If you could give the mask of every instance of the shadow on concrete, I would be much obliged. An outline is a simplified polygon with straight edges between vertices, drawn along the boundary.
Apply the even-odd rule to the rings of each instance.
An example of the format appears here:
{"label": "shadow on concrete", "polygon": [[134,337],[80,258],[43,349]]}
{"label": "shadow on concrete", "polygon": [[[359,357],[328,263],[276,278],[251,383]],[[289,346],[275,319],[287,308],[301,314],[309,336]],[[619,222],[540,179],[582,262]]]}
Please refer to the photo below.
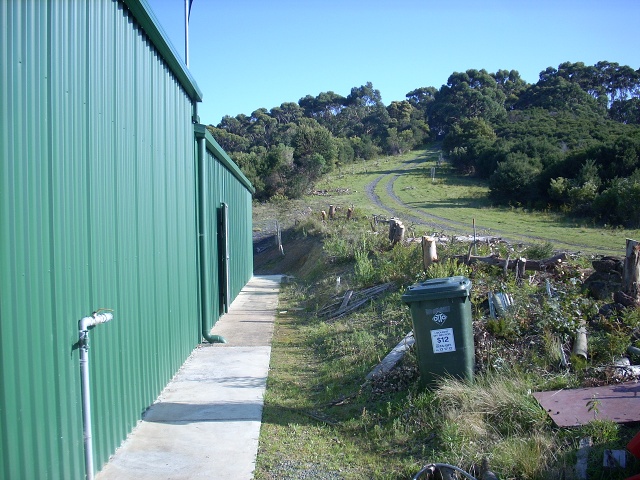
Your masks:
{"label": "shadow on concrete", "polygon": [[155,405],[150,409],[146,413],[143,417],[143,421],[156,423],[178,423],[183,424],[187,423],[226,422],[235,421],[239,422],[248,421],[261,421],[262,413],[262,400],[256,400],[254,401],[239,401],[231,402],[225,401],[200,404],[186,403],[164,402]]}

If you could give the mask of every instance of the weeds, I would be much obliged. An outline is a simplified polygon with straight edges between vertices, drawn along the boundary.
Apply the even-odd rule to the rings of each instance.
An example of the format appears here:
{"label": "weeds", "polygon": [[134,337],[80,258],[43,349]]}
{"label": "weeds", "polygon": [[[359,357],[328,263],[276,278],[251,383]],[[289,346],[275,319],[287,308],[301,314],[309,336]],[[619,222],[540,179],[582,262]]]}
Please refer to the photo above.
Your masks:
{"label": "weeds", "polygon": [[[583,260],[562,264],[555,273],[533,273],[519,283],[500,268],[477,264],[470,267],[448,259],[468,251],[468,246],[454,241],[439,246],[440,261],[423,272],[420,246],[413,244],[391,246],[385,235],[371,232],[367,221],[326,222],[315,219],[300,224],[297,228],[323,237],[324,255],[318,270],[322,276],[308,283],[304,277],[283,288],[281,296],[282,309],[296,313],[280,315],[274,340],[256,475],[257,479],[286,478],[366,478],[387,479],[410,478],[425,463],[446,461],[471,471],[486,457],[500,478],[537,479],[566,479],[574,464],[579,439],[591,436],[596,454],[590,458],[590,478],[597,478],[604,448],[619,448],[632,432],[599,418],[599,405],[593,403],[593,422],[573,430],[556,428],[531,394],[534,390],[578,387],[586,379],[590,384],[607,381],[596,367],[624,353],[640,324],[640,315],[636,309],[623,314],[602,315],[595,302],[581,291]],[[445,378],[431,391],[419,390],[416,351],[411,349],[394,371],[368,382],[364,378],[413,327],[409,311],[400,299],[405,287],[420,280],[463,275],[472,279],[473,318],[476,341],[476,373],[472,381]],[[351,314],[328,322],[313,313],[351,289],[357,289],[393,281],[398,287]],[[570,362],[571,341],[578,325],[586,322],[590,343],[589,359],[580,370]],[[513,297],[513,306],[494,318],[489,314],[488,292],[504,292]],[[547,258],[554,252],[550,243],[510,252],[530,258]],[[478,245],[481,256],[493,253],[487,245]]]}
{"label": "weeds", "polygon": [[469,276],[471,270],[470,270],[468,266],[453,259],[447,259],[441,262],[432,263],[424,273],[424,277],[427,279],[443,278],[457,276]]}
{"label": "weeds", "polygon": [[354,276],[357,283],[361,285],[372,285],[376,276],[376,272],[372,261],[369,257],[368,253],[364,248],[355,250],[355,257]]}
{"label": "weeds", "polygon": [[554,247],[552,243],[548,242],[541,244],[536,244],[528,246],[523,250],[522,254],[525,258],[532,259],[536,259],[540,260],[549,258],[553,256],[554,252]]}

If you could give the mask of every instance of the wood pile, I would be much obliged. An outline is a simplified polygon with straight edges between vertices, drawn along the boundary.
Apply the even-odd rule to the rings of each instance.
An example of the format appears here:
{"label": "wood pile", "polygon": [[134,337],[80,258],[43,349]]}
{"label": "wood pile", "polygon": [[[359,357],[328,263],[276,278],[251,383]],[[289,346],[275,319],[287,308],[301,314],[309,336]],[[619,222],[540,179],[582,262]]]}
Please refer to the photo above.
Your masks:
{"label": "wood pile", "polygon": [[[454,257],[459,261],[468,265],[478,262],[486,263],[490,265],[502,267],[506,270],[518,270],[521,276],[526,270],[541,271],[552,271],[560,264],[567,259],[567,254],[564,252],[543,260],[530,260],[522,258],[516,258],[512,259],[508,257],[504,259],[494,254],[487,256],[474,256],[469,253],[466,255],[458,255]],[[469,252],[472,251],[470,247]]]}

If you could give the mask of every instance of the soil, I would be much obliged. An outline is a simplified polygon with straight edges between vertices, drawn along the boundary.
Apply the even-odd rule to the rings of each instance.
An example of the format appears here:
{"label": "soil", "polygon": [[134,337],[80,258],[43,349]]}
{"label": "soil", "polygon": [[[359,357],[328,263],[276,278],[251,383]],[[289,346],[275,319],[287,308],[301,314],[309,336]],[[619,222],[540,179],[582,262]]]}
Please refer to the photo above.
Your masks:
{"label": "soil", "polygon": [[321,239],[315,236],[297,234],[291,230],[283,230],[281,235],[284,255],[278,249],[275,235],[258,238],[254,240],[254,274],[259,275],[267,275],[280,274],[305,277],[312,273],[314,269],[321,265],[320,262],[323,252]]}

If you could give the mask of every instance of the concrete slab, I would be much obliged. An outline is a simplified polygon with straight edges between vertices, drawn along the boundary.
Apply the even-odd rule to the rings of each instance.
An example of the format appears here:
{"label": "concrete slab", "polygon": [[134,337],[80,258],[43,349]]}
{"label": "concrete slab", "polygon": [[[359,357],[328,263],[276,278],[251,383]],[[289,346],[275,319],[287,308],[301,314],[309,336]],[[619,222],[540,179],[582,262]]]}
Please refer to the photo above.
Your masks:
{"label": "concrete slab", "polygon": [[208,478],[209,479],[252,479],[255,466],[265,390],[269,366],[273,328],[277,306],[280,276],[260,276],[251,280],[212,330],[212,334],[224,336],[228,344],[202,345],[197,347],[122,445],[97,475],[96,480],[136,479],[143,480]]}

